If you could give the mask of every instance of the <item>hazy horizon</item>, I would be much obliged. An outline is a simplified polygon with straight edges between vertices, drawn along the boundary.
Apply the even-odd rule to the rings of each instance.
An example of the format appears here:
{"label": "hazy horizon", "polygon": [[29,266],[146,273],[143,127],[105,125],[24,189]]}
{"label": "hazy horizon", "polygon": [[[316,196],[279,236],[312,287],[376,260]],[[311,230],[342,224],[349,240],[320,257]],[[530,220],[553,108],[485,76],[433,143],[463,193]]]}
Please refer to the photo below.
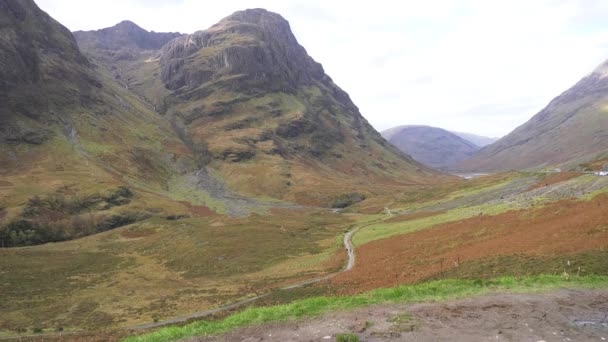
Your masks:
{"label": "hazy horizon", "polygon": [[130,20],[147,30],[191,33],[208,27],[237,10],[260,7],[279,13],[289,21],[296,37],[312,57],[323,65],[326,71],[340,87],[347,91],[366,119],[379,131],[401,125],[430,125],[450,130],[494,137],[503,136],[525,122],[544,107],[552,99],[590,72],[608,57],[608,24],[603,19],[608,12],[608,5],[598,1],[517,1],[498,3],[476,0],[399,4],[383,1],[354,3],[343,1],[328,3],[294,0],[234,1],[215,4],[211,7],[194,0],[145,1],[141,0],[115,0],[82,2],[70,0],[37,0],[40,7],[71,30],[92,30],[112,26],[123,20]]}

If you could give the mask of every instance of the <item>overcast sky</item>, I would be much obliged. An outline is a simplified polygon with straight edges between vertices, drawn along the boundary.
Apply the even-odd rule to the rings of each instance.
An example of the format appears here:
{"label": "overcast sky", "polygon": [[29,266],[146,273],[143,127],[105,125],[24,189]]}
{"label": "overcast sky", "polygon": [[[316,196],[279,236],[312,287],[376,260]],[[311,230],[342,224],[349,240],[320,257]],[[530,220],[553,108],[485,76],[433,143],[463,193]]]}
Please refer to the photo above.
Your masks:
{"label": "overcast sky", "polygon": [[540,110],[553,98],[590,72],[608,57],[608,1],[600,0],[495,0],[426,1],[280,0],[236,0],[214,1],[188,0],[37,0],[38,6],[72,30],[90,30],[111,26],[125,19],[133,21],[147,30],[191,33],[208,27],[237,10],[260,7],[280,13],[289,21],[296,37],[314,59],[323,64],[326,71],[340,87],[347,91],[362,113],[376,129],[381,130],[404,124],[423,124],[491,136],[502,136],[523,123]]}

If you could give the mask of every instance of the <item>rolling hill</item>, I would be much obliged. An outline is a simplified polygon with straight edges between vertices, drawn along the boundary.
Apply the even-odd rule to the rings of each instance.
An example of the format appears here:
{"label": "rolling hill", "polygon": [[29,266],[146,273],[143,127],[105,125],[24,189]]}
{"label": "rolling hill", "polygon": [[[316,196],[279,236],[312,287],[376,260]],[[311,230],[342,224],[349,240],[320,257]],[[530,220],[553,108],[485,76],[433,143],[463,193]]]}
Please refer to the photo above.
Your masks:
{"label": "rolling hill", "polygon": [[382,134],[385,138],[403,152],[410,155],[417,161],[429,166],[436,168],[446,168],[473,155],[479,148],[477,145],[455,134],[444,129],[426,126],[400,126],[383,131]]}
{"label": "rolling hill", "polygon": [[455,167],[467,171],[494,171],[539,168],[561,165],[565,168],[576,168],[578,165],[608,158],[608,113],[606,109],[608,105],[608,62],[600,66],[569,89],[554,99],[542,110],[527,122],[496,142],[484,148],[471,158],[460,163]]}

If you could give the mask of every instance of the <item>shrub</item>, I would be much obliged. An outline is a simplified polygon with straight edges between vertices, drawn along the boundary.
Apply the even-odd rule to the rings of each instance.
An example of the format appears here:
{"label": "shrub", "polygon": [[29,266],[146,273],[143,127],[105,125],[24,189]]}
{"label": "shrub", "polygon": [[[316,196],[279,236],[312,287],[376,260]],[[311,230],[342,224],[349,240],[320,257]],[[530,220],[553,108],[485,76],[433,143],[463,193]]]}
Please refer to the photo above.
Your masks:
{"label": "shrub", "polygon": [[175,215],[170,215],[166,216],[166,219],[169,220],[179,220],[184,218],[188,218],[191,216],[184,214],[179,214]]}
{"label": "shrub", "polygon": [[345,208],[362,201],[366,198],[364,194],[353,192],[355,193],[349,193],[340,195],[334,199],[334,200],[331,205],[332,208]]}
{"label": "shrub", "polygon": [[130,199],[134,196],[133,192],[128,188],[123,186],[120,186],[108,196],[105,199],[106,202],[113,205],[118,206],[130,203]]}
{"label": "shrub", "polygon": [[104,220],[97,225],[97,232],[101,232],[116,228],[133,223],[137,221],[136,215],[128,213],[121,213],[119,214],[115,214]]}
{"label": "shrub", "polygon": [[359,337],[355,334],[349,333],[344,333],[342,334],[337,334],[336,337],[336,342],[358,342],[360,341]]}

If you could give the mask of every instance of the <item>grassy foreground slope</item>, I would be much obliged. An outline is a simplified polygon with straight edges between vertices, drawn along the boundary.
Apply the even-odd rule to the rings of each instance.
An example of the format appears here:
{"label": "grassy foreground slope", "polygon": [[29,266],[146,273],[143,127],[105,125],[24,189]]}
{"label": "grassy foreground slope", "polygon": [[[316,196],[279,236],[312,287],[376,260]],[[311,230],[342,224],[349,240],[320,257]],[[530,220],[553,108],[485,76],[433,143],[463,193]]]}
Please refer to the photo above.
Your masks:
{"label": "grassy foreground slope", "polygon": [[221,216],[197,216],[176,220],[155,217],[117,229],[71,241],[28,247],[0,249],[0,331],[11,332],[54,331],[60,328],[65,331],[106,329],[151,322],[209,309],[252,296],[275,287],[322,275],[340,269],[344,261],[343,256],[335,257],[335,253],[343,249],[335,239],[349,223],[348,218],[318,210],[298,211],[275,210],[267,215],[253,215],[246,219],[233,219]]}
{"label": "grassy foreground slope", "polygon": [[604,288],[608,286],[608,276],[596,276],[570,277],[541,275],[529,277],[506,277],[489,280],[442,280],[412,285],[405,285],[393,288],[374,290],[360,295],[337,297],[318,297],[301,300],[288,304],[269,307],[253,308],[234,314],[220,321],[201,321],[188,324],[184,326],[162,328],[152,333],[126,338],[123,342],[147,342],[174,341],[197,336],[217,334],[242,326],[312,317],[333,310],[345,310],[368,305],[384,303],[405,303],[427,301],[435,301],[459,298],[493,292],[507,291],[514,292],[527,292],[544,291],[561,288]]}

